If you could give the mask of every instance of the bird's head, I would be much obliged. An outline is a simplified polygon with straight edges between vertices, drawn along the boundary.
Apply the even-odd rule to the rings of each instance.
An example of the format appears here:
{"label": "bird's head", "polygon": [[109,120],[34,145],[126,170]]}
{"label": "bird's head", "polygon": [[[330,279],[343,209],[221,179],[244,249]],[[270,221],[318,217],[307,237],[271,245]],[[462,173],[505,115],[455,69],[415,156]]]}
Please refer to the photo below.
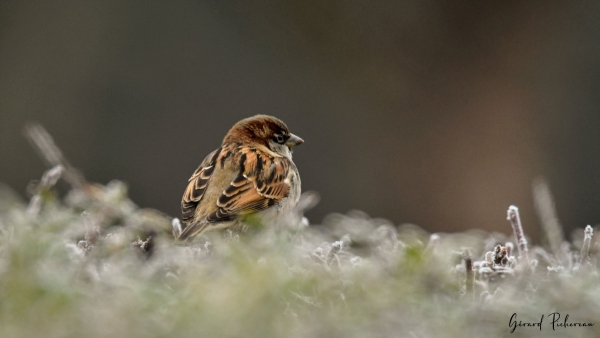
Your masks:
{"label": "bird's head", "polygon": [[291,133],[285,123],[276,117],[265,115],[256,115],[237,122],[230,130],[224,139],[223,143],[234,142],[247,142],[251,144],[260,145],[267,148],[278,155],[291,158],[291,152],[292,148],[305,142],[301,138]]}

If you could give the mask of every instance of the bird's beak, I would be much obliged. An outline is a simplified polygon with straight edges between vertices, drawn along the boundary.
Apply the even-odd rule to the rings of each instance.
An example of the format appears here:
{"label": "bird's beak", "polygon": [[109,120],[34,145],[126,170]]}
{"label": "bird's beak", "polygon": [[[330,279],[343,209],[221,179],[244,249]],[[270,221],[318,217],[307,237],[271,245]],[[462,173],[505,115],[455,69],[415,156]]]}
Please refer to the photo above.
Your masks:
{"label": "bird's beak", "polygon": [[291,149],[292,148],[295,146],[302,144],[304,141],[303,139],[293,134],[290,134],[290,137],[285,144]]}

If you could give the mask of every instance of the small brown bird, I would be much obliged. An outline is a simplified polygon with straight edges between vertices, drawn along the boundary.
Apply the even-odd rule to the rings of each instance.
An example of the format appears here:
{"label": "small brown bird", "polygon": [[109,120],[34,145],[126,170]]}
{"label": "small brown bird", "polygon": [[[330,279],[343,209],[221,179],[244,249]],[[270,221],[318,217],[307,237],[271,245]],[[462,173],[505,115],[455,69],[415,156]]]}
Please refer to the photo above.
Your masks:
{"label": "small brown bird", "polygon": [[187,225],[178,237],[181,241],[197,237],[208,230],[230,227],[239,224],[244,216],[255,213],[263,219],[273,220],[291,210],[299,200],[301,189],[301,183],[299,173],[292,159],[292,148],[304,142],[301,138],[291,133],[284,122],[274,117],[265,115],[258,115],[238,121],[229,131],[222,142],[221,147],[209,154],[190,178],[181,202],[182,218]]}

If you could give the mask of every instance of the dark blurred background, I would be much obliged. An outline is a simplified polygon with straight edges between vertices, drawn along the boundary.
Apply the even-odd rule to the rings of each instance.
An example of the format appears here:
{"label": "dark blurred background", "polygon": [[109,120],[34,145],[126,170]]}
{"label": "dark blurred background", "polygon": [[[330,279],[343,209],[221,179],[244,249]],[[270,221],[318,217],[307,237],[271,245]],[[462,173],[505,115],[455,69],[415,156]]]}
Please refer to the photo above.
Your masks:
{"label": "dark blurred background", "polygon": [[303,190],[318,190],[323,201],[307,215],[316,224],[328,213],[356,209],[400,223],[412,222],[432,231],[455,231],[473,228],[511,232],[505,211],[510,204],[519,205],[526,232],[536,239],[540,228],[532,200],[531,183],[539,175],[546,178],[555,197],[559,218],[568,230],[600,221],[600,1],[388,1],[374,2],[346,0],[262,1],[76,1],[0,1],[0,179],[24,196],[28,182],[41,176],[45,166],[21,135],[25,122],[39,120],[51,133],[68,158],[90,180],[105,183],[114,178],[129,183],[131,196],[140,206],[153,207],[179,217],[179,203],[186,181],[207,153],[218,147],[226,131],[239,119],[258,113],[275,114],[306,141],[293,155],[302,176]]}

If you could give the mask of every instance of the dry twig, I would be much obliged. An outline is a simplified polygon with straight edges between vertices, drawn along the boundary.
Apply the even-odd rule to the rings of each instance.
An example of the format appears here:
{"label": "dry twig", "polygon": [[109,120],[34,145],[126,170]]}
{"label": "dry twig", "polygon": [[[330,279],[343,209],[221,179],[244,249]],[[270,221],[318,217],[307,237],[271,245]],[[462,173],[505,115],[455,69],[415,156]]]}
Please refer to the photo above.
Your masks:
{"label": "dry twig", "polygon": [[511,223],[516,240],[518,247],[520,256],[523,257],[526,262],[529,263],[527,241],[523,231],[518,209],[516,206],[509,206],[507,218]]}
{"label": "dry twig", "polygon": [[561,224],[559,222],[551,193],[547,183],[543,178],[538,178],[533,183],[533,193],[536,210],[541,221],[542,226],[547,237],[550,248],[553,253],[557,254],[560,250],[561,245],[564,241],[564,236]]}
{"label": "dry twig", "polygon": [[580,263],[582,263],[587,260],[589,260],[589,251],[593,234],[593,228],[589,225],[587,225],[584,232],[584,240],[583,245],[581,251]]}
{"label": "dry twig", "polygon": [[55,143],[52,137],[43,126],[38,123],[32,123],[25,127],[24,134],[33,147],[48,165],[55,167],[56,166],[61,166],[64,170],[63,178],[74,188],[79,190],[85,183],[85,179],[82,174],[69,163]]}
{"label": "dry twig", "polygon": [[48,170],[44,173],[40,182],[36,189],[36,193],[31,199],[27,209],[27,213],[32,216],[38,215],[41,209],[42,195],[44,192],[48,190],[55,185],[60,178],[63,172],[63,168],[61,165],[57,165],[52,168]]}

